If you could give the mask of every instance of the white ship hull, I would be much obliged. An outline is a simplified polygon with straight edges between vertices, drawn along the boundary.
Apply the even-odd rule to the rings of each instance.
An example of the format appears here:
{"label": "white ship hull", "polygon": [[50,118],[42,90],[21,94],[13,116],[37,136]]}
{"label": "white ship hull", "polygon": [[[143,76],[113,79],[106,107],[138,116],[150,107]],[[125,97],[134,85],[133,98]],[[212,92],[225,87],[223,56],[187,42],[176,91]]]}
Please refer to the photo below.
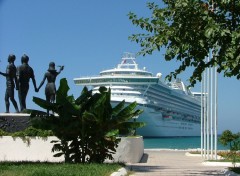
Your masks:
{"label": "white ship hull", "polygon": [[144,112],[140,115],[137,121],[141,121],[146,123],[146,126],[142,128],[137,129],[137,135],[141,135],[145,137],[171,137],[196,136],[200,136],[200,124],[191,122],[175,120],[173,119],[164,119],[161,112],[155,112],[150,108],[144,108]]}
{"label": "white ship hull", "polygon": [[[154,110],[154,109],[146,107],[143,106],[145,105],[138,105],[136,109],[142,109],[145,111],[135,120],[137,121],[146,123],[146,126],[143,127],[138,129],[137,130],[136,134],[145,137],[185,137],[196,136],[200,136],[200,123],[197,123],[189,121],[185,121],[172,118],[171,119],[167,118],[164,118],[162,112]],[[119,97],[117,99],[120,101],[116,101],[116,98],[113,97],[113,101],[112,106],[114,106],[121,101]],[[124,100],[127,102],[128,98]]]}

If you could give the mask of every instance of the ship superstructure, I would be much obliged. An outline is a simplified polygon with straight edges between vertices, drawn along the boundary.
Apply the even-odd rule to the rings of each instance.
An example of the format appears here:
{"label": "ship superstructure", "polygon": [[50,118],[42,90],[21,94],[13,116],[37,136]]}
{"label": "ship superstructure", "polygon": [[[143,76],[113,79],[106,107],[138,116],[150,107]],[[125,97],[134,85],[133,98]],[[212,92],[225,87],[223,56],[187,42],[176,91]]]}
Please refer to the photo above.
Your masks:
{"label": "ship superstructure", "polygon": [[158,137],[181,136],[200,136],[200,121],[201,105],[199,98],[195,97],[179,78],[171,82],[165,83],[161,78],[161,73],[158,73],[154,76],[144,68],[139,70],[139,68],[134,55],[130,53],[125,53],[120,64],[118,64],[116,68],[102,71],[99,76],[74,78],[74,83],[77,85],[88,86],[92,86],[94,94],[98,90],[99,86],[111,87],[111,101],[113,105],[123,100],[124,99],[126,103],[130,103],[134,101],[138,103],[139,109],[143,109],[144,113],[139,116],[137,120],[140,121],[146,122],[146,126],[140,129],[136,133],[145,137]]}

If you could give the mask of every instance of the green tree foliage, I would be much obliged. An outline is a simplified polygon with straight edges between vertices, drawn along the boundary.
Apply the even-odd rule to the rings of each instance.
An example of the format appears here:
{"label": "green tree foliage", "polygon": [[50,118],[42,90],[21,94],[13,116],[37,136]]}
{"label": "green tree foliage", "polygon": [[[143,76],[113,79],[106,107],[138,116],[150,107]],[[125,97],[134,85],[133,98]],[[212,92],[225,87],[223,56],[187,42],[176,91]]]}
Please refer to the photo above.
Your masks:
{"label": "green tree foliage", "polygon": [[222,134],[219,140],[224,146],[225,146],[229,145],[230,149],[230,151],[227,156],[231,159],[234,166],[235,168],[235,165],[237,157],[237,151],[239,151],[240,149],[240,133],[234,134],[229,130],[225,130]]}
{"label": "green tree foliage", "polygon": [[142,110],[134,110],[137,105],[135,101],[127,106],[125,106],[124,100],[114,107],[112,107],[110,102],[111,94],[111,89],[107,90],[104,86],[99,88],[99,93],[92,94],[92,91],[84,87],[80,96],[76,99],[72,96],[67,95],[69,88],[66,79],[61,79],[59,88],[56,95],[56,103],[51,103],[39,98],[35,97],[32,100],[41,107],[48,110],[52,111],[53,113],[49,115],[45,112],[34,110],[30,110],[31,116],[36,118],[33,121],[33,127],[47,130],[51,130],[55,136],[59,138],[59,140],[51,142],[55,143],[52,149],[53,152],[58,152],[53,156],[58,157],[64,155],[65,159],[65,162],[82,163],[102,163],[106,159],[113,159],[112,156],[116,151],[120,139],[118,138],[119,134],[127,133],[131,132],[134,128],[142,127],[145,124],[140,122],[136,123],[130,122],[132,118],[142,113]]}
{"label": "green tree foliage", "polygon": [[236,140],[240,137],[239,134],[234,134],[229,130],[225,130],[222,134],[219,140],[224,146],[230,145],[229,146],[231,149],[233,142],[234,141]]}
{"label": "green tree foliage", "polygon": [[[236,76],[238,80],[240,77],[240,21],[240,0],[216,0],[212,1],[204,0],[162,0],[165,5],[161,8],[155,3],[148,3],[148,7],[151,11],[152,15],[146,18],[140,18],[135,14],[131,12],[129,14],[129,18],[133,24],[143,29],[144,33],[140,34],[134,34],[129,38],[133,41],[139,43],[142,49],[139,53],[143,55],[152,54],[155,50],[160,51],[163,47],[166,48],[165,58],[166,62],[175,59],[181,62],[179,68],[169,74],[167,77],[170,80],[174,78],[188,67],[194,67],[193,75],[190,78],[190,82],[192,86],[197,82],[195,81],[202,79],[201,73],[208,67],[217,66],[217,72],[223,72],[226,77]],[[205,62],[205,59],[208,55],[211,48],[215,53],[209,62]]]}

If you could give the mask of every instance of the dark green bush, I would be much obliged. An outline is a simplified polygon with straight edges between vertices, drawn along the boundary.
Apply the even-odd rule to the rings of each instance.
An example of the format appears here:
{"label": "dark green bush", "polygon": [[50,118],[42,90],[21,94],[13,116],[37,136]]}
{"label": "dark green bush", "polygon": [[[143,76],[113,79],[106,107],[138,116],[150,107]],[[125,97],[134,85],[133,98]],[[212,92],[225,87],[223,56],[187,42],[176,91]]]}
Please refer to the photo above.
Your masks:
{"label": "dark green bush", "polygon": [[225,130],[222,134],[219,140],[224,146],[229,146],[230,150],[231,151],[227,153],[226,157],[231,160],[235,168],[236,162],[238,159],[238,153],[237,153],[240,149],[240,133],[234,134],[229,130]]}
{"label": "dark green bush", "polygon": [[126,106],[124,100],[114,107],[111,106],[111,90],[104,87],[99,87],[99,93],[92,94],[92,91],[84,87],[80,96],[76,99],[72,96],[68,96],[68,92],[69,88],[66,79],[62,79],[60,82],[60,86],[56,95],[56,103],[52,103],[36,97],[32,100],[41,107],[53,113],[51,114],[42,111],[32,110],[28,110],[34,118],[32,122],[35,128],[52,131],[54,136],[58,137],[59,140],[53,141],[54,145],[51,151],[59,152],[53,156],[58,157],[64,154],[65,162],[80,163],[101,163],[106,159],[113,159],[112,156],[116,151],[120,139],[118,138],[119,134],[127,134],[137,128],[144,126],[144,123],[138,122],[131,122],[132,118],[142,113],[142,110],[134,110],[137,105],[136,101]]}
{"label": "dark green bush", "polygon": [[21,131],[13,132],[12,133],[3,131],[4,130],[0,129],[0,136],[5,136],[20,137],[28,137],[26,136],[33,137],[44,137],[53,136],[53,134],[51,130],[44,130],[35,128],[31,126]]}

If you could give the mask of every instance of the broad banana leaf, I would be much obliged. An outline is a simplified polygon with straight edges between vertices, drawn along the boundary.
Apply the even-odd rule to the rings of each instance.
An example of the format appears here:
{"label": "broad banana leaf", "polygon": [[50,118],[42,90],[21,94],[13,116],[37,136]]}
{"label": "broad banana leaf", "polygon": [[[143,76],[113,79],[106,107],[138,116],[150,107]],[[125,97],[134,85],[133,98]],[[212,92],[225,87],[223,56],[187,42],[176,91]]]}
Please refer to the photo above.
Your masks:
{"label": "broad banana leaf", "polygon": [[117,104],[112,110],[112,115],[115,116],[123,109],[125,104],[125,100],[123,100],[123,101]]}
{"label": "broad banana leaf", "polygon": [[58,106],[57,108],[58,105],[56,103],[52,103],[45,100],[37,97],[33,97],[33,102],[34,102],[38,105],[44,109],[47,109],[57,113]]}
{"label": "broad banana leaf", "polygon": [[[60,85],[56,93],[56,103],[61,103],[62,99],[60,98],[64,97],[66,97],[69,95],[67,94],[70,88],[69,88],[66,78],[62,78],[60,81]],[[61,95],[63,96],[58,96]]]}

